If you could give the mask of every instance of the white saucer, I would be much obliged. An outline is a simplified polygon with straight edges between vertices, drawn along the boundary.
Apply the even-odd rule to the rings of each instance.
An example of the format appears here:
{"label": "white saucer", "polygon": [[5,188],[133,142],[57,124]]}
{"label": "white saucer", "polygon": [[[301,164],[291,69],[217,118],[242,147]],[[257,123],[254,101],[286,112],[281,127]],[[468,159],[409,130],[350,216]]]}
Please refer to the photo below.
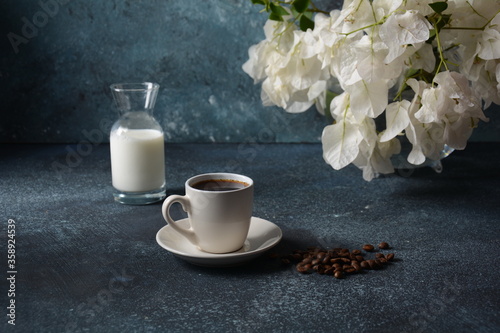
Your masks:
{"label": "white saucer", "polygon": [[[248,235],[243,247],[239,250],[234,252],[222,254],[215,254],[202,251],[177,232],[167,225],[160,229],[156,235],[156,239],[159,245],[168,251],[181,258],[193,264],[201,266],[233,266],[253,259],[274,246],[282,239],[282,232],[280,228],[273,223],[257,217],[252,217]],[[187,218],[176,222],[182,227],[189,228],[189,222]]]}

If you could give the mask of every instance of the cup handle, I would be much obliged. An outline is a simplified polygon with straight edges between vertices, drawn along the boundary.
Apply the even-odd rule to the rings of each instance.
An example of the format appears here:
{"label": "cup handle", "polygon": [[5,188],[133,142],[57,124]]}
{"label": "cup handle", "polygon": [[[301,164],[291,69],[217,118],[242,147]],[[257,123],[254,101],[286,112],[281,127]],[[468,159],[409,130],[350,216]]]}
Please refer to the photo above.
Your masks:
{"label": "cup handle", "polygon": [[172,204],[176,203],[180,203],[184,211],[189,213],[190,209],[190,202],[188,196],[173,195],[169,195],[165,200],[162,206],[162,213],[165,220],[172,228],[185,237],[193,244],[197,246],[198,244],[198,240],[195,234],[191,225],[189,229],[186,229],[179,226],[177,224],[170,216],[170,208]]}

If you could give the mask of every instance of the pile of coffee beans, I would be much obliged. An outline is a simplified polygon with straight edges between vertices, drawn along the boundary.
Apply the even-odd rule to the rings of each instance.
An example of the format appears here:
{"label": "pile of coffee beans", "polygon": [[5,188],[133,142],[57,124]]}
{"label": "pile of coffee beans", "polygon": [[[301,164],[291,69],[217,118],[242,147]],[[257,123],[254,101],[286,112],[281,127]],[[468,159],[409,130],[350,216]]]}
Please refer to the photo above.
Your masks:
{"label": "pile of coffee beans", "polygon": [[[338,279],[343,278],[347,275],[358,273],[364,270],[373,270],[382,268],[394,259],[394,253],[385,254],[379,251],[376,252],[372,258],[365,258],[366,253],[376,251],[375,246],[370,244],[366,244],[361,247],[365,252],[358,249],[351,250],[344,248],[336,248],[328,250],[317,247],[311,247],[306,250],[296,250],[281,259],[286,264],[295,264],[298,272],[306,274],[315,272],[324,275],[331,275]],[[378,246],[378,250],[385,250],[391,248],[387,242],[381,242]]]}

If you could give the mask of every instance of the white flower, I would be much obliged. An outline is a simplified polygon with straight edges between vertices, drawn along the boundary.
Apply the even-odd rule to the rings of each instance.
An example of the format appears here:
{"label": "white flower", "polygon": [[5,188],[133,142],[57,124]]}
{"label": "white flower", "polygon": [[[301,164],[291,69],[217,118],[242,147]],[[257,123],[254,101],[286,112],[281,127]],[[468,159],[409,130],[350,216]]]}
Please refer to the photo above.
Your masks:
{"label": "white flower", "polygon": [[436,59],[434,55],[432,45],[427,43],[423,43],[405,62],[407,66],[416,69],[422,69],[427,72],[431,73],[434,69],[436,64]]}
{"label": "white flower", "polygon": [[297,90],[302,90],[310,88],[313,84],[319,80],[323,80],[327,78],[326,71],[322,70],[322,64],[316,56],[317,52],[315,49],[316,41],[310,32],[294,31],[294,43],[290,51],[279,66],[280,67],[274,74],[283,77],[284,81],[290,82],[290,85]]}
{"label": "white flower", "polygon": [[345,0],[343,5],[339,19],[344,22],[342,30],[343,33],[348,33],[355,30],[371,25],[375,23],[375,19],[373,16],[372,7],[369,0]]}
{"label": "white flower", "polygon": [[403,1],[404,0],[374,0],[372,4],[373,12],[377,21],[379,21],[395,12],[401,5]]}
{"label": "white flower", "polygon": [[[243,66],[243,70],[257,82],[262,82],[261,97],[264,105],[277,105],[289,112],[302,112],[314,105],[322,113],[328,109],[335,122],[325,127],[322,134],[323,157],[336,171],[352,163],[362,170],[364,179],[371,180],[379,175],[394,172],[390,157],[401,152],[400,139],[405,136],[412,146],[407,161],[417,166],[428,159],[437,160],[446,145],[455,149],[464,149],[473,129],[482,121],[488,121],[482,110],[493,103],[500,104],[500,0],[344,0],[342,9],[314,15],[314,29],[298,28],[298,22],[303,23],[303,12],[287,10],[282,22],[269,21],[264,25],[265,40],[249,48],[249,59]],[[272,6],[295,6],[294,0],[274,2]],[[385,128],[375,121],[385,116]],[[328,106],[330,93],[336,94]],[[390,102],[389,95],[396,98]]]}
{"label": "white flower", "polygon": [[355,49],[351,47],[352,40],[357,38],[354,34],[345,38],[332,48],[330,68],[331,75],[337,78],[342,89],[345,89],[346,85],[352,84],[361,80],[360,74],[356,71],[357,61]]}
{"label": "white flower", "polygon": [[410,122],[410,119],[408,113],[411,103],[406,100],[402,100],[389,104],[386,109],[386,128],[383,132],[380,141],[382,142],[386,142],[391,140],[401,133],[405,129],[406,129]]}
{"label": "white flower", "polygon": [[478,40],[479,47],[480,45],[478,55],[481,59],[488,60],[492,60],[500,58],[500,14],[497,14],[494,18],[482,33],[479,42]]}
{"label": "white flower", "polygon": [[337,42],[339,38],[344,38],[340,35],[341,31],[340,27],[342,22],[339,19],[341,11],[337,10],[332,10],[328,16],[319,12],[314,18],[315,26],[313,32],[321,42],[325,45],[330,48]]}
{"label": "white flower", "polygon": [[359,124],[351,113],[349,105],[350,103],[350,97],[348,93],[343,93],[332,100],[330,107],[332,116],[336,119],[336,123],[325,127],[322,134],[323,152],[323,156],[326,162],[331,165],[334,169],[338,170],[348,165],[355,159],[359,152],[359,144],[362,140],[362,136],[359,130]]}
{"label": "white flower", "polygon": [[375,118],[382,114],[388,104],[388,86],[386,81],[382,80],[374,82],[368,82],[361,80],[352,85],[345,87],[345,90],[351,94],[351,107],[353,115],[360,121],[362,119],[366,116],[373,118]]}
{"label": "white flower", "polygon": [[479,119],[487,121],[482,110],[480,100],[469,86],[468,80],[461,73],[445,71],[437,74],[434,81],[439,87],[430,87],[423,90],[422,97],[422,106],[415,116],[420,122],[426,124],[435,123],[444,125],[443,140],[449,146],[456,149],[464,149],[474,127],[476,127]]}
{"label": "white flower", "polygon": [[419,121],[415,116],[415,115],[421,107],[421,101],[423,93],[430,87],[430,84],[422,81],[418,81],[414,79],[409,79],[407,83],[415,93],[413,100],[411,102],[408,112],[410,122],[405,130],[406,136],[412,145],[412,149],[407,158],[408,162],[415,165],[419,165],[425,162],[426,157],[436,159],[439,157],[439,153],[444,145],[442,142],[443,133],[442,126],[434,123],[426,124]]}
{"label": "white flower", "polygon": [[387,47],[382,41],[376,40],[371,36],[365,34],[358,42],[353,43],[352,47],[354,50],[357,61],[356,66],[356,70],[359,75],[359,77],[367,82],[373,82],[382,79],[390,79],[396,76],[400,73],[400,69],[398,72],[397,66],[392,66],[385,63],[384,60],[387,54]]}
{"label": "white flower", "polygon": [[406,0],[406,8],[409,9],[417,11],[423,15],[425,16],[433,13],[433,11],[429,4],[435,2],[435,0]]}
{"label": "white flower", "polygon": [[249,59],[243,66],[244,71],[257,81],[263,80],[261,97],[265,105],[277,105],[285,109],[289,112],[302,112],[311,107],[319,96],[324,93],[329,75],[328,69],[322,67],[322,63],[317,56],[318,52],[322,50],[317,40],[310,30],[305,32],[288,28],[285,23],[268,21],[265,27],[266,39],[258,44],[253,46],[249,50]]}
{"label": "white flower", "polygon": [[319,13],[315,16],[315,27],[312,33],[315,37],[317,41],[317,54],[318,58],[322,63],[322,68],[327,68],[331,65],[333,46],[345,37],[339,33],[338,18],[341,11],[335,10],[330,13],[329,16]]}
{"label": "white flower", "polygon": [[385,23],[381,25],[379,33],[382,40],[389,48],[389,52],[385,59],[385,63],[389,63],[404,53],[409,44],[424,42],[429,38],[429,30],[433,27],[419,11],[409,10],[402,14],[394,14],[389,17]]}
{"label": "white flower", "polygon": [[243,64],[242,68],[249,76],[253,78],[255,83],[259,82],[265,79],[267,75],[266,72],[267,67],[278,59],[282,57],[282,53],[287,51],[290,47],[293,40],[293,30],[287,29],[285,23],[268,20],[265,25],[264,28],[266,39],[257,44],[250,47],[248,51],[249,55],[249,60]]}
{"label": "white flower", "polygon": [[265,78],[265,73],[266,63],[264,59],[266,59],[270,50],[269,45],[266,40],[257,44],[251,46],[248,51],[249,57],[249,61],[245,62],[242,68],[244,72],[254,79],[254,83],[257,83],[261,81]]}
{"label": "white flower", "polygon": [[414,116],[422,123],[428,123],[439,122],[444,115],[444,113],[448,107],[452,106],[451,102],[445,95],[444,89],[441,87],[429,87],[423,91],[421,100],[422,106],[419,110]]}
{"label": "white flower", "polygon": [[374,140],[371,145],[366,141],[362,142],[360,152],[357,157],[352,163],[363,171],[363,177],[367,182],[379,176],[379,174],[387,174],[395,172],[390,159],[391,156],[400,152],[401,148],[400,142],[396,139],[393,139],[387,142],[382,142]]}

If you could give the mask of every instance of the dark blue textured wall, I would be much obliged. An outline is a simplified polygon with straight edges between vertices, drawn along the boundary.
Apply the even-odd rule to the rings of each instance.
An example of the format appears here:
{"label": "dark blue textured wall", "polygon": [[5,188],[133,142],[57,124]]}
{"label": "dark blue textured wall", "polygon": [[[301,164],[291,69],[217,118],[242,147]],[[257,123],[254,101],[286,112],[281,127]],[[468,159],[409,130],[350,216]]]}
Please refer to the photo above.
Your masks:
{"label": "dark blue textured wall", "polygon": [[[0,6],[1,57],[0,62],[0,98],[1,102],[0,127],[0,142],[78,142],[84,140],[107,141],[107,130],[117,117],[109,92],[109,84],[114,82],[151,80],[160,83],[161,89],[155,114],[165,130],[167,142],[240,142],[244,141],[277,142],[318,142],[326,122],[314,109],[302,114],[288,114],[280,109],[262,107],[259,88],[240,68],[247,59],[247,48],[262,39],[265,16],[248,0],[182,0],[122,1],[48,0],[34,1],[22,0],[3,0]],[[497,109],[486,112],[492,119],[491,123],[481,125],[474,135],[474,141],[500,141],[500,118]],[[329,1],[336,6],[341,1]],[[14,44],[8,38],[18,38]]]}

